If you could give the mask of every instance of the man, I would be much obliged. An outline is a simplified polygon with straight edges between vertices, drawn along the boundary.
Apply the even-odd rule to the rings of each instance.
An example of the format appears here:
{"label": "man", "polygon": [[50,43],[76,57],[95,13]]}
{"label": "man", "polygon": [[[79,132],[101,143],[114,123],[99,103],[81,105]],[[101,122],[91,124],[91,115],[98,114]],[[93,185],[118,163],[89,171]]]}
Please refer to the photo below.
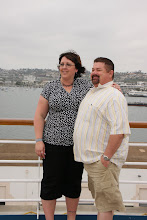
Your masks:
{"label": "man", "polygon": [[114,65],[112,61],[106,58],[101,57],[94,60],[91,76],[91,79],[94,86],[87,94],[80,105],[74,129],[74,153],[76,161],[83,162],[85,168],[88,173],[88,185],[93,197],[95,199],[95,203],[98,210],[97,220],[113,220],[113,210],[124,211],[125,209],[121,194],[119,190],[119,176],[120,170],[126,159],[128,151],[128,145],[130,130],[128,119],[128,112],[126,99],[121,92],[111,86],[113,84],[114,72]]}

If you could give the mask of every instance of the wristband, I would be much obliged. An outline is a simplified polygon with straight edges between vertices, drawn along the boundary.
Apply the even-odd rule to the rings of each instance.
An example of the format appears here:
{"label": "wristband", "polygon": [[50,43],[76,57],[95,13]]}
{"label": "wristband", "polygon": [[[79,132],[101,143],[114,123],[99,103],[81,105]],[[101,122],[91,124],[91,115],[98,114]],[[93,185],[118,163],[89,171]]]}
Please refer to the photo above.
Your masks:
{"label": "wristband", "polygon": [[40,139],[36,139],[36,143],[42,141],[42,138],[38,138]]}

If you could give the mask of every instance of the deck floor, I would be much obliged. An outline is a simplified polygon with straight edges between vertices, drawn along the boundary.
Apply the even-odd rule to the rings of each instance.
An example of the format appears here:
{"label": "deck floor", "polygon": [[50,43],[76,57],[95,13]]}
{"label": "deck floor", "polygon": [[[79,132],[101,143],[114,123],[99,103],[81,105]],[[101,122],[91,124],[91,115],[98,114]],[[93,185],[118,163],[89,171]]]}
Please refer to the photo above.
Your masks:
{"label": "deck floor", "polygon": [[[33,205],[0,205],[0,215],[19,215],[32,214],[36,214],[37,210],[37,206]],[[115,215],[132,215],[147,216],[147,207],[126,207],[126,212],[124,213],[119,212],[115,212]],[[78,206],[77,214],[82,215],[97,215],[97,211],[94,205],[83,205],[83,204]],[[67,213],[65,204],[57,203],[55,214],[65,215]],[[42,206],[40,206],[40,210],[39,213],[40,215],[44,214]]]}

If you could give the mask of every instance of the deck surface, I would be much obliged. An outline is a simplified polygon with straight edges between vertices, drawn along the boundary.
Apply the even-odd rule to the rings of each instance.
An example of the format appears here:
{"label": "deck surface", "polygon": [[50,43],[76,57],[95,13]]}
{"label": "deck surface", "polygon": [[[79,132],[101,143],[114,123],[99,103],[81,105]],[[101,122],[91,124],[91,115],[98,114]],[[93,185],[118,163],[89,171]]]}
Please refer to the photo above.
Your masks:
{"label": "deck surface", "polygon": [[[24,205],[0,205],[0,215],[28,215],[30,214],[35,215],[37,211],[37,205]],[[147,207],[126,207],[126,212],[124,213],[119,212],[115,212],[115,215],[131,215],[146,216],[147,219]],[[97,211],[94,205],[80,205],[78,206],[77,215],[97,215]],[[55,214],[59,215],[66,215],[66,207],[64,203],[61,203],[57,202],[57,204]],[[39,214],[42,215],[44,214],[42,206],[40,206],[40,209]]]}

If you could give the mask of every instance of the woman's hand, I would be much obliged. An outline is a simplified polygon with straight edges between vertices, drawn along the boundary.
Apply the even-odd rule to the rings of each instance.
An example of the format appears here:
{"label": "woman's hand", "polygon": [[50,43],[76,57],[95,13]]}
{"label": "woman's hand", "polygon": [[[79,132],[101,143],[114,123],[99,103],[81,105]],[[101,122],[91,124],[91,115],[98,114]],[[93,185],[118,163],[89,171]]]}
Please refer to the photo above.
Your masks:
{"label": "woman's hand", "polygon": [[122,93],[122,91],[119,85],[115,83],[113,83],[112,87],[116,88],[117,89]]}
{"label": "woman's hand", "polygon": [[45,143],[44,145],[43,141],[40,141],[36,143],[35,146],[35,151],[38,156],[44,159],[45,159]]}

